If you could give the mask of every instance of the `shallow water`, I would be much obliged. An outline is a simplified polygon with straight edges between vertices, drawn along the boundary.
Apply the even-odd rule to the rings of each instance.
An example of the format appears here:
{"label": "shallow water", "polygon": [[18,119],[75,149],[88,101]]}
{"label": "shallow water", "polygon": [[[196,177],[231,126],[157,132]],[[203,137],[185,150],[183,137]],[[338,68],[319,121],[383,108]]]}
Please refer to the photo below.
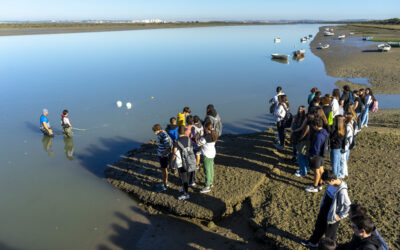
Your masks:
{"label": "shallow water", "polygon": [[[108,184],[103,177],[105,166],[117,159],[119,155],[155,137],[150,129],[155,122],[165,126],[169,118],[176,115],[185,106],[190,106],[194,114],[204,117],[206,104],[213,103],[223,119],[226,133],[250,132],[263,130],[267,127],[270,116],[266,115],[267,100],[273,96],[277,84],[282,86],[293,107],[304,104],[310,89],[316,86],[324,92],[331,92],[337,79],[326,76],[321,60],[309,51],[309,42],[302,44],[298,39],[309,34],[316,34],[319,25],[277,25],[271,26],[209,27],[205,28],[150,30],[92,33],[0,37],[0,101],[0,127],[2,134],[0,145],[0,246],[27,249],[92,249],[104,247],[121,248],[134,244],[150,222],[138,209],[134,201]],[[60,114],[63,109],[69,109],[72,126],[85,130],[75,131],[73,141],[63,139],[60,126]],[[43,137],[39,131],[39,118],[42,108],[49,108],[49,119],[57,136],[51,141]],[[297,49],[307,49],[304,61],[289,60],[287,64],[271,60],[270,53],[290,54]],[[390,95],[390,102],[380,102],[380,107],[400,107],[399,99]],[[132,109],[118,108],[115,104],[117,100],[132,103]],[[281,37],[281,43],[274,44],[273,37]]]}

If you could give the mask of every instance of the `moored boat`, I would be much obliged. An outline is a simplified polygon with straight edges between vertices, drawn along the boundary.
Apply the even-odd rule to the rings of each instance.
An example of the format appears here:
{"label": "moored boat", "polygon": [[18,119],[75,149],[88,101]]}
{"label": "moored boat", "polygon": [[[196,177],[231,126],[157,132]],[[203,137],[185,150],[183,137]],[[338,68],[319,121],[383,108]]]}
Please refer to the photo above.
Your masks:
{"label": "moored boat", "polygon": [[308,37],[311,38],[314,36],[311,34],[310,33]]}
{"label": "moored boat", "polygon": [[372,37],[362,37],[364,38],[362,39],[367,41],[368,40],[372,40],[374,38]]}
{"label": "moored boat", "polygon": [[316,48],[318,49],[326,49],[330,47],[330,45],[328,44],[323,44],[325,45],[321,45]]}
{"label": "moored boat", "polygon": [[304,37],[299,40],[302,42],[306,42],[307,40],[308,39]]}
{"label": "moored boat", "polygon": [[302,49],[304,50],[297,50],[293,52],[293,55],[296,57],[304,56],[304,55],[306,52],[306,50]]}
{"label": "moored boat", "polygon": [[345,35],[343,34],[341,35],[339,35],[338,38],[340,40],[344,40],[345,39]]}
{"label": "moored boat", "polygon": [[325,31],[324,34],[324,36],[334,36],[334,33],[329,31]]}
{"label": "moored boat", "polygon": [[289,55],[283,54],[271,54],[272,58],[282,60],[287,60],[289,59]]}
{"label": "moored boat", "polygon": [[400,47],[400,42],[388,42],[388,44],[392,47]]}
{"label": "moored boat", "polygon": [[377,45],[378,50],[382,52],[388,52],[391,48],[392,47],[388,44],[381,44]]}
{"label": "moored boat", "polygon": [[281,39],[279,38],[274,38],[274,43],[280,43],[281,41]]}

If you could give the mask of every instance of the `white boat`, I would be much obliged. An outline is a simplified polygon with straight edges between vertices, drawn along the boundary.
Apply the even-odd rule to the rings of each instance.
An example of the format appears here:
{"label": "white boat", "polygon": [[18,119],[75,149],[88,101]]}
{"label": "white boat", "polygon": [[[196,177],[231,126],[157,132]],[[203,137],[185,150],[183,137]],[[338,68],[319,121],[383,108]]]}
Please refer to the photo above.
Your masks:
{"label": "white boat", "polygon": [[272,58],[275,59],[283,60],[287,60],[289,59],[289,55],[281,54],[271,54]]}
{"label": "white boat", "polygon": [[381,44],[377,45],[378,50],[382,52],[386,52],[384,51],[388,52],[391,48],[392,47],[388,44]]}
{"label": "white boat", "polygon": [[293,54],[295,57],[299,57],[304,56],[304,55],[306,52],[306,50],[302,49],[304,50],[297,50],[293,52]]}
{"label": "white boat", "polygon": [[308,38],[304,37],[299,40],[302,42],[306,42],[308,40],[306,39]]}
{"label": "white boat", "polygon": [[328,44],[323,44],[325,45],[321,45],[316,48],[318,49],[327,49],[331,46]]}
{"label": "white boat", "polygon": [[352,35],[356,34],[353,32],[348,33],[351,35]]}
{"label": "white boat", "polygon": [[280,38],[274,38],[274,43],[280,43],[281,42]]}
{"label": "white boat", "polygon": [[324,36],[334,36],[334,33],[333,32],[325,31],[324,34]]}
{"label": "white boat", "polygon": [[344,35],[339,35],[338,38],[340,40],[344,40],[345,39],[345,35],[343,34]]}

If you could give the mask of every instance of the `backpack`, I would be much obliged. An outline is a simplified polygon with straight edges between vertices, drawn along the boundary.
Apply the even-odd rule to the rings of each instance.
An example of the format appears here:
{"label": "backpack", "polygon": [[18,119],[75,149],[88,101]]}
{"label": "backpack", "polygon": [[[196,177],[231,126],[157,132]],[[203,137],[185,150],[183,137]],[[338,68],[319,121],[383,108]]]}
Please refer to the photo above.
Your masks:
{"label": "backpack", "polygon": [[217,113],[216,117],[214,117],[210,115],[207,116],[211,121],[213,125],[213,127],[215,130],[219,138],[220,135],[221,137],[222,132],[222,128],[223,128],[221,119],[219,115]]}
{"label": "backpack", "polygon": [[176,141],[178,138],[178,128],[177,126],[174,130],[170,130],[169,129],[168,134],[172,140],[172,141]]}
{"label": "backpack", "polygon": [[323,149],[320,153],[320,156],[324,158],[328,157],[330,154],[330,143],[329,134],[328,134],[325,139],[324,146],[323,144]]}
{"label": "backpack", "polygon": [[282,124],[284,128],[290,128],[292,124],[293,118],[292,114],[289,111],[286,107],[287,106],[282,105],[282,106],[285,110],[286,113],[284,118],[282,120]]}
{"label": "backpack", "polygon": [[377,112],[379,109],[379,104],[377,100],[376,100],[372,102],[369,108],[369,111],[373,112]]}
{"label": "backpack", "polygon": [[194,154],[192,145],[191,140],[192,139],[188,138],[188,147],[184,147],[181,142],[177,141],[178,146],[181,152],[182,161],[182,165],[187,172],[192,172],[196,170],[197,169],[196,160],[195,154]]}

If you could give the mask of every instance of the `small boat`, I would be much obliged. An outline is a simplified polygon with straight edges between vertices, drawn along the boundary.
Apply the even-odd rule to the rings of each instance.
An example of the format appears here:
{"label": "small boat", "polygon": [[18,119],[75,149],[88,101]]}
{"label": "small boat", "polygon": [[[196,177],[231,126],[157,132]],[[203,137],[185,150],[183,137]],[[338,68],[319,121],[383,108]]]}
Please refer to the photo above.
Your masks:
{"label": "small boat", "polygon": [[354,32],[350,32],[349,35],[354,35],[355,33]]}
{"label": "small boat", "polygon": [[304,55],[306,52],[306,50],[302,49],[304,50],[297,50],[293,52],[293,55],[296,57],[304,56]]}
{"label": "small boat", "polygon": [[392,47],[388,44],[381,44],[377,45],[378,50],[382,52],[389,51],[391,48]]}
{"label": "small boat", "polygon": [[310,33],[308,37],[311,38],[314,36],[311,34]]}
{"label": "small boat", "polygon": [[323,44],[325,45],[321,45],[316,48],[318,49],[327,49],[331,46],[328,44]]}
{"label": "small boat", "polygon": [[324,34],[324,36],[334,36],[334,33],[333,32],[325,31]]}
{"label": "small boat", "polygon": [[388,42],[388,44],[392,47],[400,47],[400,42]]}
{"label": "small boat", "polygon": [[306,42],[308,40],[306,39],[308,38],[304,37],[299,40],[302,42]]}
{"label": "small boat", "polygon": [[345,39],[345,35],[343,34],[344,35],[339,35],[338,38],[340,40],[344,40]]}
{"label": "small boat", "polygon": [[372,40],[374,38],[372,37],[363,37],[363,40],[367,41],[368,40]]}
{"label": "small boat", "polygon": [[271,54],[272,58],[275,59],[283,60],[287,60],[289,59],[289,55],[281,54]]}
{"label": "small boat", "polygon": [[281,42],[280,38],[274,38],[274,43],[280,43]]}

